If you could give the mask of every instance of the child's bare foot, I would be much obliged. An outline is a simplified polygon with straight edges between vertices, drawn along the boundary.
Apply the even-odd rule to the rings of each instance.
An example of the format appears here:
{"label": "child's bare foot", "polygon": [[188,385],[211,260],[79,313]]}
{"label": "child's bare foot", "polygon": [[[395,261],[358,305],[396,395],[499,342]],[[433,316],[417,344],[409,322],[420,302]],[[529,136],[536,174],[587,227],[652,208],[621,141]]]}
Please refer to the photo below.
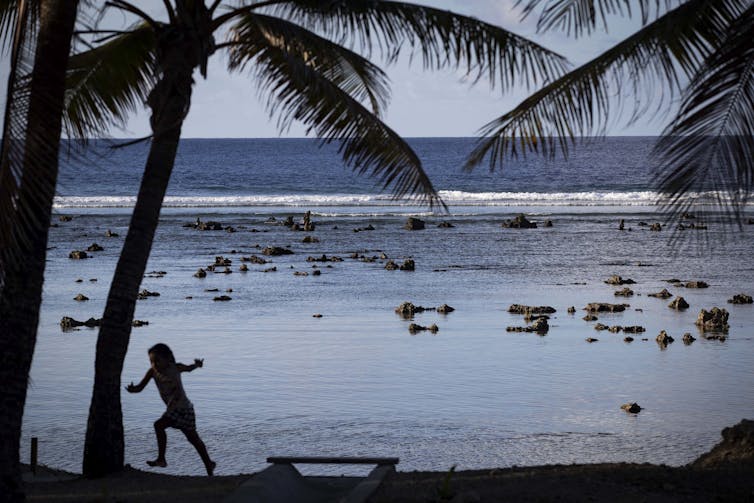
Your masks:
{"label": "child's bare foot", "polygon": [[157,459],[153,461],[148,461],[146,462],[149,466],[154,467],[164,467],[168,466],[166,460],[162,459]]}
{"label": "child's bare foot", "polygon": [[210,461],[210,463],[205,467],[207,471],[208,476],[213,476],[214,470],[216,466],[216,462],[212,461]]}

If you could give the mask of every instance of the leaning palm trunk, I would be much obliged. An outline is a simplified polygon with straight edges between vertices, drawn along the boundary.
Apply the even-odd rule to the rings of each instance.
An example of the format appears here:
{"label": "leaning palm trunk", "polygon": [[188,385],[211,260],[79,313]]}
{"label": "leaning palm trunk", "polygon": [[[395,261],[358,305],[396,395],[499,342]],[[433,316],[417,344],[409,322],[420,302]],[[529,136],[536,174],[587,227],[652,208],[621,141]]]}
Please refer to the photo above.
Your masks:
{"label": "leaning palm trunk", "polygon": [[[0,401],[0,501],[24,501],[20,483],[19,454],[22,420],[30,367],[35,344],[41,298],[49,226],[58,168],[58,156],[66,69],[78,0],[45,0],[41,5],[34,63],[28,93],[10,97],[28,100],[24,131],[6,127],[6,149],[12,141],[14,148],[22,148],[19,161],[22,169],[14,195],[9,192],[3,195],[14,200],[12,214],[2,215],[9,220],[8,233],[3,235],[2,249],[3,273],[0,295]],[[6,165],[2,176],[8,176],[10,167]],[[4,184],[2,190],[11,190]],[[3,162],[15,162],[6,158]]]}
{"label": "leaning palm trunk", "polygon": [[124,459],[124,437],[120,396],[122,367],[128,346],[138,291],[145,271],[158,223],[161,206],[168,186],[179,142],[182,125],[190,106],[193,68],[198,65],[198,35],[190,27],[174,26],[159,34],[160,47],[158,61],[162,76],[148,97],[148,104],[152,110],[151,124],[153,137],[140,188],[126,239],[113,278],[97,342],[94,386],[87,427],[83,464],[83,474],[88,477],[97,477],[122,470]]}

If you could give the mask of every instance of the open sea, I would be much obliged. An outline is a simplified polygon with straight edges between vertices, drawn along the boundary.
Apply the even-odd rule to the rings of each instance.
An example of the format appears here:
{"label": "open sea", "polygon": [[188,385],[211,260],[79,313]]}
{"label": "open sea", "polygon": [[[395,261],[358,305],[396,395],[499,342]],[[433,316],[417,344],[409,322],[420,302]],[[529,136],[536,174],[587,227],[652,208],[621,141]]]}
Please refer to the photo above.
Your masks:
{"label": "open sea", "polygon": [[[183,376],[184,387],[196,410],[198,430],[222,474],[258,471],[271,455],[398,456],[398,470],[437,470],[616,461],[685,465],[719,441],[720,430],[754,414],[754,306],[726,303],[736,293],[754,294],[754,225],[725,231],[714,215],[706,219],[708,229],[673,232],[674,223],[655,233],[646,224],[664,221],[655,204],[650,156],[653,138],[626,137],[596,140],[576,148],[568,159],[527,156],[492,174],[484,167],[467,174],[460,169],[474,139],[410,139],[450,212],[437,213],[378,191],[373,180],[355,175],[340,160],[335,147],[304,139],[199,139],[182,141],[147,271],[166,271],[145,276],[141,287],[160,294],[138,301],[135,317],[150,324],[133,329],[122,382],[139,381],[148,367],[147,348],[160,341],[169,344],[180,362],[204,357],[204,367]],[[100,318],[126,230],[148,147],[144,144],[115,150],[95,141],[86,157],[63,161],[50,236],[43,305],[24,420],[21,460],[27,460],[30,437],[39,437],[39,462],[79,473],[93,376],[97,329],[60,330],[61,317]],[[157,453],[152,424],[165,410],[153,383],[140,394],[122,392],[127,463],[142,469]],[[200,458],[179,432],[168,431],[167,473],[203,474]],[[506,331],[506,327],[527,325],[521,315],[507,313],[511,304],[554,306],[547,335]],[[700,309],[727,308],[730,327],[726,340],[705,339],[694,324]],[[598,314],[598,321],[582,320],[589,302],[629,303],[624,313]],[[424,307],[451,305],[456,311],[444,315],[430,309],[405,320],[393,311],[406,300]],[[605,280],[615,274],[634,280],[632,297],[617,297]],[[673,311],[665,300],[647,296],[664,288],[687,299],[689,310]],[[594,330],[595,324],[645,326],[630,344],[623,333]],[[317,228],[312,232],[294,232],[281,224],[289,216],[299,223],[308,209]],[[208,272],[206,279],[193,276],[220,256],[231,260],[230,274]],[[539,224],[537,229],[508,229],[500,224],[522,213]],[[237,231],[200,231],[187,226],[197,220],[218,222]],[[105,249],[86,260],[71,260],[67,255],[97,243]],[[413,258],[415,271],[385,270],[387,259],[399,264]],[[260,254],[265,246],[289,247],[293,254],[270,257]],[[706,289],[682,288],[666,279],[706,281]],[[270,261],[241,271],[242,259],[252,254]],[[426,221],[425,230],[403,230],[409,215]],[[410,334],[408,324],[437,325],[439,331]],[[664,349],[654,341],[661,329],[676,339]],[[619,409],[625,402],[638,402],[644,409],[634,416]],[[324,255],[343,259],[335,262],[307,261]],[[687,331],[698,339],[688,346],[680,340]],[[699,236],[708,238],[708,248],[695,245]],[[79,292],[90,299],[84,303],[72,300]],[[673,234],[686,240],[673,247]],[[230,302],[212,300],[226,294]]]}

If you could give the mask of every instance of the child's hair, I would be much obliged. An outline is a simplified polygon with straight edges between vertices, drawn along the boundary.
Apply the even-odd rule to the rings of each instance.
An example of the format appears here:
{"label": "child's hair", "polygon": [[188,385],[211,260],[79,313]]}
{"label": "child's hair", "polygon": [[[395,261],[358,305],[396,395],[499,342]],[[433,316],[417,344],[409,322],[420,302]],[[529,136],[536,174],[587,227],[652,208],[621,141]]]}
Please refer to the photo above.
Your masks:
{"label": "child's hair", "polygon": [[147,353],[149,354],[153,353],[167,359],[170,363],[175,364],[176,362],[172,351],[166,344],[162,343],[158,343],[150,348]]}

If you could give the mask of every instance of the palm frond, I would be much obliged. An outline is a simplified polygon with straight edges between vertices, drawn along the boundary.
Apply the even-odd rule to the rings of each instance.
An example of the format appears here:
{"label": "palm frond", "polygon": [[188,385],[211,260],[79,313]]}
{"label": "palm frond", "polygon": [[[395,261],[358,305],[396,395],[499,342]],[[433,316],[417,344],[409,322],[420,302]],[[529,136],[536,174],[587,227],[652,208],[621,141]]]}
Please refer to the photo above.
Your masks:
{"label": "palm frond", "polygon": [[718,45],[727,28],[742,10],[739,0],[692,0],[667,13],[587,63],[544,87],[526,99],[511,111],[484,126],[479,132],[482,137],[467,161],[466,168],[470,169],[482,163],[488,156],[490,169],[503,164],[505,158],[529,151],[541,151],[552,156],[559,147],[565,156],[571,143],[578,136],[604,135],[612,107],[622,108],[625,104],[624,87],[629,86],[630,95],[634,99],[632,121],[659,101],[658,110],[680,91],[679,78],[681,74],[692,75],[700,68],[705,57]]}
{"label": "palm frond", "polygon": [[2,143],[0,151],[0,288],[4,287],[6,275],[12,263],[17,263],[23,245],[28,242],[34,228],[46,224],[35,220],[35,213],[23,205],[19,205],[23,178],[27,137],[27,123],[30,101],[30,89],[26,82],[25,75],[30,75],[33,69],[38,23],[38,17],[15,2],[6,2],[3,8],[19,7],[17,12],[9,13],[4,10],[1,14],[11,17],[13,24],[11,30],[13,40],[3,127]]}
{"label": "palm frond", "polygon": [[710,204],[722,211],[726,220],[742,225],[744,205],[751,199],[754,176],[754,5],[741,15],[729,28],[721,45],[705,62],[704,66],[691,82],[684,96],[677,119],[665,130],[654,151],[659,162],[657,187],[663,195],[663,208],[673,219],[697,204]]}
{"label": "palm frond", "polygon": [[410,147],[375,115],[336,83],[344,79],[336,72],[343,67],[329,64],[317,65],[338,60],[341,55],[340,49],[327,54],[328,45],[305,46],[294,41],[312,37],[304,34],[305,28],[285,24],[285,30],[275,30],[284,26],[270,17],[246,13],[237,34],[236,43],[230,46],[230,69],[238,71],[250,68],[257,78],[260,86],[260,94],[266,95],[267,107],[271,115],[278,117],[278,126],[285,130],[293,120],[299,121],[326,144],[338,140],[340,155],[356,172],[376,177],[385,189],[390,187],[397,198],[414,195],[431,206],[439,204],[444,206],[423,169],[419,159]]}
{"label": "palm frond", "polygon": [[143,105],[156,79],[155,66],[155,53],[156,43],[154,31],[146,24],[139,24],[129,31],[111,38],[105,43],[70,57],[64,117],[64,128],[69,137],[84,139],[90,136],[99,134],[113,125],[123,126],[129,114]]}
{"label": "palm frond", "polygon": [[296,54],[300,54],[307,64],[348,94],[360,101],[369,103],[373,112],[379,116],[387,105],[390,93],[388,77],[381,69],[362,56],[338,44],[332,42],[286,20],[271,16],[246,14],[234,24],[229,33],[231,37],[231,44],[240,43],[243,47],[245,38],[257,36],[253,33],[263,31],[268,38],[280,40],[282,50]]}
{"label": "palm frond", "polygon": [[623,16],[632,17],[636,11],[641,18],[643,25],[660,15],[663,10],[668,10],[681,2],[677,0],[530,0],[526,2],[522,0],[517,0],[515,7],[523,5],[521,17],[526,18],[541,9],[541,13],[537,21],[537,31],[543,32],[555,29],[562,31],[577,38],[594,32],[600,23],[606,32],[608,31],[608,18],[612,16]]}
{"label": "palm frond", "polygon": [[3,52],[7,50],[12,42],[14,32],[18,23],[18,15],[21,8],[25,9],[26,14],[29,18],[27,23],[25,23],[26,29],[32,31],[36,30],[40,4],[40,0],[0,0],[0,44]]}
{"label": "palm frond", "polygon": [[342,43],[350,43],[369,53],[376,47],[388,63],[394,61],[403,50],[420,55],[425,69],[435,69],[444,67],[463,68],[477,79],[488,78],[492,86],[499,85],[505,90],[521,82],[528,87],[541,84],[563,73],[568,68],[565,58],[529,40],[498,27],[473,18],[434,8],[402,2],[374,0],[291,0],[272,8],[276,14],[299,22],[304,26]]}

